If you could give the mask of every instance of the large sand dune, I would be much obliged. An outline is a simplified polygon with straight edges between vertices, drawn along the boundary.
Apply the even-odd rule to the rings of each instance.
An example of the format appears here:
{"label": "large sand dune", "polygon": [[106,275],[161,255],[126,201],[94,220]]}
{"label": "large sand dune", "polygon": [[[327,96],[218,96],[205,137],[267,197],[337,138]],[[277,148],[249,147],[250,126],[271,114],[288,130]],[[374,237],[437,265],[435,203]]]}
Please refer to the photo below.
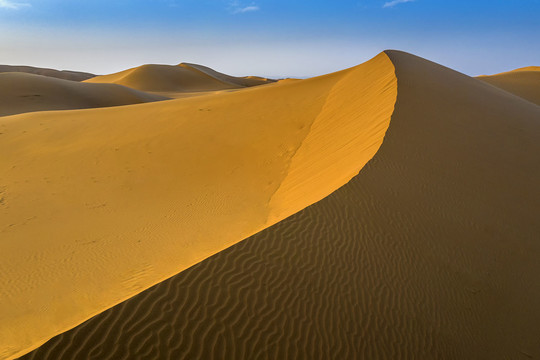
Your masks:
{"label": "large sand dune", "polygon": [[235,89],[274,82],[265,78],[235,77],[220,73],[207,67],[194,64],[182,63],[176,66],[149,64],[108,75],[98,76],[88,80],[85,82],[100,83],[112,83],[124,85],[139,90],[155,92],[189,92],[212,91],[231,89]]}
{"label": "large sand dune", "polygon": [[20,72],[46,76],[56,78],[65,79],[63,80],[80,81],[87,80],[91,78],[96,76],[96,75],[89,73],[75,71],[63,70],[58,70],[46,68],[42,68],[26,66],[0,65],[0,73],[11,72]]}
{"label": "large sand dune", "polygon": [[[0,263],[0,354],[7,359],[23,354],[49,338],[142,291],[130,299],[46,343],[26,357],[34,359],[237,359],[241,358],[308,359],[408,358],[429,359],[514,359],[539,357],[540,250],[538,214],[540,210],[540,107],[503,90],[412,55],[391,50],[358,67],[322,77],[221,94],[116,108],[17,115],[0,119],[0,151],[7,161],[1,163],[0,254],[7,254]],[[143,290],[196,263],[189,269],[147,290]]]}
{"label": "large sand dune", "polygon": [[355,178],[328,197],[265,230],[59,336],[24,358],[31,359],[86,358],[95,359],[523,359],[540,357],[540,310],[539,213],[540,107],[484,83],[409,54],[388,51],[398,78],[398,95],[391,123],[380,150]]}
{"label": "large sand dune", "polygon": [[90,84],[19,72],[0,73],[0,116],[11,115],[37,111],[52,110],[82,109],[117,106],[164,100],[168,98],[159,95],[146,93],[115,84]]}
{"label": "large sand dune", "polygon": [[[4,154],[0,167],[0,252],[3,256],[0,265],[0,358],[10,358],[33,349],[50,338],[127,299],[151,286],[260,231],[333,192],[352,178],[376,152],[381,144],[393,111],[397,90],[393,64],[384,53],[357,67],[318,78],[184,99],[114,108],[25,114],[0,118],[0,153]],[[197,74],[196,86],[204,87],[205,81],[220,82]],[[317,190],[305,197],[297,196],[305,187]]]}
{"label": "large sand dune", "polygon": [[536,66],[532,66],[514,70],[512,71],[494,75],[486,76],[479,76],[478,79],[503,89],[538,105],[540,105],[540,67]]}

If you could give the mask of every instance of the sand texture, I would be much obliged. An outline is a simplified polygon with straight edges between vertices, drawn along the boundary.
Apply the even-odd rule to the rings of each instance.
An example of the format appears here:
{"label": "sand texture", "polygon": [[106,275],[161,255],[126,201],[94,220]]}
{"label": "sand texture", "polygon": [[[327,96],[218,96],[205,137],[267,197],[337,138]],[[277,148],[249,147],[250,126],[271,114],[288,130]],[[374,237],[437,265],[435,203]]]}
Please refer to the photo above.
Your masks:
{"label": "sand texture", "polygon": [[41,68],[26,66],[0,65],[0,73],[11,72],[20,72],[33,74],[74,81],[84,81],[96,76],[96,75],[89,73],[74,71],[62,70],[58,70],[45,68]]}
{"label": "sand texture", "polygon": [[375,156],[352,180],[322,200],[103,313],[46,343],[23,359],[369,359],[532,359],[540,357],[540,288],[539,193],[540,169],[540,108],[502,90],[420,58],[401,52],[387,51],[397,74],[398,97],[383,144]]}
{"label": "sand texture", "polygon": [[488,76],[479,76],[478,79],[505,90],[540,106],[540,67],[536,66],[532,66],[514,70],[509,72]]}
{"label": "sand texture", "polygon": [[[378,150],[389,125],[397,94],[395,69],[387,55],[381,54],[371,61],[353,68],[317,78],[175,100],[101,109],[31,113],[0,118],[0,153],[4,155],[0,167],[0,254],[4,254],[0,266],[0,358],[12,358],[34,349],[49,339],[285,218],[330,194],[350,180]],[[316,189],[316,193],[303,197],[296,194],[304,188]],[[204,83],[208,76],[182,68]]]}
{"label": "sand texture", "polygon": [[176,66],[149,64],[108,75],[98,76],[90,79],[85,82],[98,83],[113,83],[127,86],[138,90],[154,92],[187,92],[214,91],[230,89],[237,89],[251,86],[260,85],[273,82],[273,80],[258,78],[253,79],[233,77],[216,71],[204,66],[194,64],[182,63]]}
{"label": "sand texture", "polygon": [[0,116],[4,116],[38,111],[53,110],[83,109],[126,105],[165,100],[169,98],[154,94],[150,94],[115,84],[90,84],[19,72],[11,72],[9,73],[0,73]]}

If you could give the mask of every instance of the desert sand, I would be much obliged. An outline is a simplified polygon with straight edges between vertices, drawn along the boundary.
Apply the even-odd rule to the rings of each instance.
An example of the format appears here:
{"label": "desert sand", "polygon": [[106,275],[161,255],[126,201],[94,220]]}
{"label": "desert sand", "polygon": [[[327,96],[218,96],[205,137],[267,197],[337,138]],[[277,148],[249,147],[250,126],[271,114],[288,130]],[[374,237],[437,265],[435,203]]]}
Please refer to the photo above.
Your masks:
{"label": "desert sand", "polygon": [[540,66],[530,66],[499,74],[488,76],[479,76],[478,79],[505,90],[534,103],[540,105]]}
{"label": "desert sand", "polygon": [[20,72],[41,75],[51,77],[58,78],[66,80],[79,81],[87,80],[91,78],[97,76],[90,73],[74,71],[64,70],[59,71],[59,70],[44,68],[24,66],[0,65],[0,73],[11,72]]}
{"label": "desert sand", "polygon": [[[539,193],[540,107],[502,89],[406,53],[388,51],[359,66],[325,76],[190,98],[111,108],[33,113],[0,118],[1,183],[0,220],[1,247],[0,278],[0,358],[15,358],[56,337],[25,357],[36,359],[82,358],[103,359],[284,358],[337,359],[376,358],[494,359],[539,357],[540,288]],[[189,85],[189,81],[174,89],[204,90],[208,83]]]}
{"label": "desert sand", "polygon": [[83,109],[92,108],[118,106],[165,100],[169,98],[163,96],[147,93],[116,84],[90,84],[21,72],[0,73],[0,116],[12,115],[21,113],[51,110]]}

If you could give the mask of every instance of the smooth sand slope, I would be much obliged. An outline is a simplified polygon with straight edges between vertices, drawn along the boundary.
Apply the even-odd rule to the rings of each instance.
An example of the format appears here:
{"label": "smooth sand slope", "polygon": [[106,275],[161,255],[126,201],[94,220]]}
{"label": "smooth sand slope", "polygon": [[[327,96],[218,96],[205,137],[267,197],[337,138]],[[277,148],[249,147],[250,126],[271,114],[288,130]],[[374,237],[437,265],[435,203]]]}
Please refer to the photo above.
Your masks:
{"label": "smooth sand slope", "polygon": [[[67,330],[118,303],[228,247],[328,195],[353,177],[378,150],[390,121],[398,90],[393,65],[384,53],[369,62],[351,69],[313,79],[246,89],[241,91],[154,103],[112,108],[26,114],[0,118],[0,175],[0,292],[0,358],[11,358],[31,350],[55,335]],[[312,188],[318,190],[305,198],[298,198],[297,188]],[[308,155],[316,158],[303,162]]]}
{"label": "smooth sand slope", "polygon": [[540,67],[536,66],[532,66],[514,70],[509,72],[488,76],[479,76],[478,79],[505,90],[540,106]]}
{"label": "smooth sand slope", "polygon": [[113,83],[127,86],[136,89],[153,92],[191,92],[216,91],[230,89],[237,89],[252,86],[260,85],[273,82],[274,81],[262,78],[248,77],[244,78],[231,76],[217,72],[207,67],[194,64],[182,63],[176,66],[149,64],[108,75],[98,76],[85,82],[98,83]]}
{"label": "smooth sand slope", "polygon": [[89,79],[96,76],[96,75],[89,73],[73,71],[63,70],[59,70],[44,68],[40,68],[27,66],[0,65],[0,73],[11,72],[19,72],[28,73],[62,79],[66,80],[77,81],[81,81]]}
{"label": "smooth sand slope", "polygon": [[540,311],[539,212],[540,108],[484,83],[409,54],[392,51],[386,52],[395,65],[398,82],[397,104],[383,144],[373,159],[350,182],[326,198],[275,225],[173,277],[48,342],[24,359],[86,358],[91,359],[532,359],[540,357]]}
{"label": "smooth sand slope", "polygon": [[14,72],[10,73],[0,73],[0,116],[4,116],[36,111],[53,110],[82,109],[125,105],[164,100],[168,98],[159,95],[146,93],[115,84],[90,84],[58,79],[34,74]]}

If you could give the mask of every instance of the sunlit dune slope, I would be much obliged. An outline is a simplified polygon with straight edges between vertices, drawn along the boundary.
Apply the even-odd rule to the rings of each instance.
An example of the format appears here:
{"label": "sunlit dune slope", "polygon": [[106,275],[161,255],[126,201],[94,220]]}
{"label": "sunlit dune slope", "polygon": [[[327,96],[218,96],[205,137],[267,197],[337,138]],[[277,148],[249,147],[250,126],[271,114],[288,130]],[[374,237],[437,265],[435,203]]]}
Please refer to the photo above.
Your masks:
{"label": "sunlit dune slope", "polygon": [[59,110],[107,107],[134,104],[168,99],[162,96],[146,93],[115,84],[89,84],[26,73],[0,73],[0,116],[47,110]]}
{"label": "sunlit dune slope", "polygon": [[81,81],[89,79],[96,76],[96,75],[89,73],[73,71],[63,70],[59,70],[44,68],[40,68],[27,66],[0,65],[0,73],[11,72],[19,72],[28,73],[62,79],[66,80],[77,81]]}
{"label": "sunlit dune slope", "polygon": [[145,91],[160,92],[183,92],[212,91],[230,89],[235,89],[268,83],[273,81],[265,79],[251,79],[234,77],[217,72],[207,67],[199,65],[183,63],[176,66],[150,64],[130,69],[117,73],[108,75],[98,76],[86,81],[94,83],[114,83]]}
{"label": "sunlit dune slope", "polygon": [[478,79],[505,90],[523,98],[540,106],[540,67],[536,66],[527,67],[507,72],[489,76],[479,76]]}
{"label": "sunlit dune slope", "polygon": [[[9,358],[33,349],[45,341],[114,305],[261,230],[330,193],[353,177],[376,152],[388,127],[396,97],[396,81],[393,65],[384,53],[365,64],[330,75],[289,83],[250,88],[241,91],[147,104],[79,111],[47,112],[0,118],[0,151],[4,159],[0,163],[0,253],[2,257],[0,264],[0,357]],[[305,199],[294,195],[296,185],[317,188],[317,193]],[[309,154],[318,157],[320,161],[301,162]],[[335,158],[347,159],[327,168]],[[350,146],[363,150],[350,153]],[[313,172],[320,172],[320,177],[312,177]],[[352,134],[344,134],[341,125]]]}
{"label": "sunlit dune slope", "polygon": [[[24,359],[54,359],[84,354],[90,359],[131,359],[142,354],[149,359],[520,359],[540,357],[540,306],[540,246],[539,235],[540,184],[540,107],[480,81],[406,53],[389,51],[388,55],[395,65],[398,85],[397,103],[384,142],[375,156],[349,183],[315,204],[113,308],[45,344]],[[288,177],[306,164],[294,164],[316,148],[316,121],[292,161]],[[339,124],[350,127],[349,118],[343,117]],[[329,146],[322,141],[319,156]],[[321,161],[325,166],[333,160],[329,157]],[[360,129],[350,130],[360,136]]]}

